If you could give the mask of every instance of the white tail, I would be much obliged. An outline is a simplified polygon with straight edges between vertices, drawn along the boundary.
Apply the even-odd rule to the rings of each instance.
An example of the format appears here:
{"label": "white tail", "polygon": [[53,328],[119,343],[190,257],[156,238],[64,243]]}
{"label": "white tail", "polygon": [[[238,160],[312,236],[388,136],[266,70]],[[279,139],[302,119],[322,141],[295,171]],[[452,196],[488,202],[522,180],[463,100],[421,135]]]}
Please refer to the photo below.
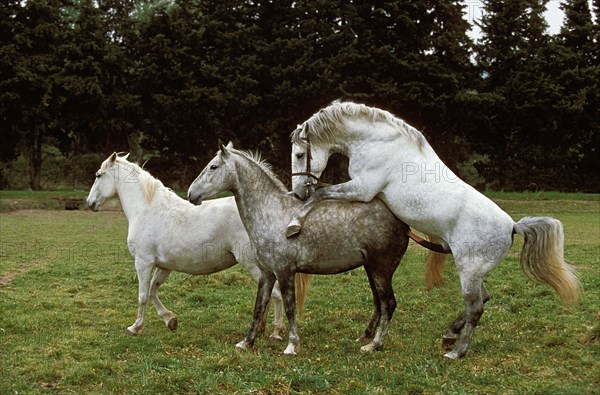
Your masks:
{"label": "white tail", "polygon": [[310,288],[313,276],[310,274],[300,273],[296,273],[295,278],[296,301],[298,309],[298,314],[299,318],[302,318],[304,309],[306,296]]}
{"label": "white tail", "polygon": [[525,217],[514,225],[515,232],[523,236],[525,240],[520,258],[521,267],[527,275],[553,287],[565,305],[573,305],[578,302],[580,291],[580,283],[573,267],[566,263],[564,259],[564,236],[562,223],[558,220],[550,217]]}

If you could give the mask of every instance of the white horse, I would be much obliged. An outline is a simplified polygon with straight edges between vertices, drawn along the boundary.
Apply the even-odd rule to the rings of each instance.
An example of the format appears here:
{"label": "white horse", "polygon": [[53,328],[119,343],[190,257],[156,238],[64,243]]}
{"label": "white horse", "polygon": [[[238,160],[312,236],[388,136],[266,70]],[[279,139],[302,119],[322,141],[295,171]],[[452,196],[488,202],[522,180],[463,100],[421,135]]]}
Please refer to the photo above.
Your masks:
{"label": "white horse", "polygon": [[[489,199],[456,176],[442,161],[419,131],[386,111],[349,102],[334,102],[308,119],[292,133],[292,181],[294,194],[304,199],[311,195],[304,207],[296,212],[285,233],[289,238],[300,232],[302,222],[310,210],[322,199],[336,199],[367,202],[377,196],[384,201],[397,217],[441,244],[445,250],[452,253],[460,278],[466,309],[450,326],[443,340],[446,346],[452,345],[460,332],[460,340],[454,349],[444,356],[455,359],[465,355],[488,296],[482,279],[508,254],[515,233],[526,237],[521,256],[521,266],[526,273],[554,288],[565,304],[573,304],[577,301],[580,289],[578,280],[572,267],[565,263],[563,256],[564,235],[561,222],[551,217],[526,217],[515,223],[510,216]],[[316,184],[332,153],[340,153],[349,157],[349,182],[317,189]],[[443,267],[428,267],[429,272],[437,268],[440,277]],[[443,259],[437,263],[443,265]]]}
{"label": "white horse", "polygon": [[[128,222],[128,248],[134,258],[139,285],[138,311],[136,320],[126,331],[132,334],[142,333],[147,302],[150,298],[167,327],[174,331],[177,326],[176,315],[164,307],[157,295],[158,288],[162,285],[172,271],[196,275],[207,275],[227,269],[239,262],[258,283],[260,271],[247,234],[241,222],[233,197],[211,200],[200,206],[195,206],[181,198],[136,164],[114,153],[101,165],[87,199],[87,205],[94,211],[98,211],[107,199],[119,198]],[[283,319],[283,301],[280,291],[277,286],[272,293],[274,304],[274,328],[271,338],[281,339],[281,332],[284,328]]]}

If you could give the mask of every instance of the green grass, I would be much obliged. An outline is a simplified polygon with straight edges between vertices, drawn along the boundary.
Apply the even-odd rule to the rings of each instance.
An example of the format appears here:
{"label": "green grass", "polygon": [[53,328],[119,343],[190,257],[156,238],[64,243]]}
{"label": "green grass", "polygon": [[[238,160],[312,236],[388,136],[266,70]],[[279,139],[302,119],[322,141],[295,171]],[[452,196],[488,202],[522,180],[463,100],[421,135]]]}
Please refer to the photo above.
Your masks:
{"label": "green grass", "polygon": [[[65,210],[65,200],[74,200],[80,202],[80,210],[85,208],[84,203],[89,191],[76,190],[56,191],[24,191],[0,190],[0,212],[8,212],[17,210],[30,209],[59,210]],[[231,196],[231,192],[223,192],[216,196],[216,198],[220,197]],[[184,199],[187,195],[187,191],[178,191],[177,194]]]}
{"label": "green grass", "polygon": [[581,342],[600,321],[600,201],[597,195],[558,195],[551,199],[527,194],[493,197],[516,220],[525,215],[551,215],[563,221],[566,230],[565,255],[578,269],[585,291],[580,306],[568,311],[549,288],[526,279],[518,264],[518,252],[523,240],[517,236],[511,253],[485,281],[491,296],[466,358],[458,361],[445,360],[440,342],[445,328],[463,306],[454,266],[448,263],[443,287],[427,292],[423,285],[424,250],[412,243],[393,280],[398,304],[383,351],[364,355],[354,341],[363,331],[371,312],[371,297],[365,274],[360,270],[335,276],[316,277],[307,301],[305,319],[299,323],[301,345],[298,356],[290,359],[281,354],[286,345],[260,337],[251,353],[236,352],[233,345],[243,338],[251,317],[256,284],[239,267],[215,275],[196,277],[174,273],[160,291],[164,304],[178,314],[180,324],[177,332],[170,332],[149,306],[145,331],[135,338],[123,332],[134,321],[137,307],[137,281],[131,258],[126,251],[127,222],[120,212],[92,213],[88,211],[24,210],[0,213],[0,284],[0,344],[0,394],[25,393],[291,393],[444,393],[461,394],[480,393],[593,394],[600,388],[600,345],[598,340],[588,343]]}
{"label": "green grass", "polygon": [[65,200],[78,200],[83,202],[87,196],[88,191],[0,191],[0,212],[4,212],[22,209],[59,209],[64,210],[65,206]]}

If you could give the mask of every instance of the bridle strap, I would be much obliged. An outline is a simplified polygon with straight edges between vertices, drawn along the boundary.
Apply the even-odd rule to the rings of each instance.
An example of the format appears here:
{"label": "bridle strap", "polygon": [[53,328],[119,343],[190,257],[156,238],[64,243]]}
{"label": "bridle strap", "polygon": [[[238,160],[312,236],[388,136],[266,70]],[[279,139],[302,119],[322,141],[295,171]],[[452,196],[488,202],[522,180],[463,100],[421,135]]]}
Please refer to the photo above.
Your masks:
{"label": "bridle strap", "polygon": [[311,146],[310,141],[308,135],[306,137],[307,146],[307,150],[306,155],[307,155],[306,170],[305,172],[300,172],[292,173],[291,176],[307,176],[312,178],[318,182],[320,182],[320,178],[311,173],[311,161],[312,157],[311,150]]}

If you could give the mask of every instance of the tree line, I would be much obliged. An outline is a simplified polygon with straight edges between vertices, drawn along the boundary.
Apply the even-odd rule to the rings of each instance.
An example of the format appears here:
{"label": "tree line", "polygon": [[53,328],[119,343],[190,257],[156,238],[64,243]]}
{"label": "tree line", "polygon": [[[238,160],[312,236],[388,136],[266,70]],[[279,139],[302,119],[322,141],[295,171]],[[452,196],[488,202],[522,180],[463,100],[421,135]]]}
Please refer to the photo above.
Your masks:
{"label": "tree line", "polygon": [[[175,188],[185,188],[216,151],[216,139],[231,140],[239,147],[257,149],[279,169],[284,180],[289,178],[290,133],[300,123],[335,99],[351,100],[386,109],[421,130],[445,162],[464,179],[481,189],[528,190],[598,191],[599,182],[600,30],[598,23],[600,0],[570,0],[560,3],[566,17],[559,34],[549,36],[543,13],[549,0],[484,0],[480,25],[482,37],[473,43],[463,1],[243,0],[4,0],[0,13],[0,188],[85,187],[102,160],[113,151],[128,151],[154,174]],[[343,177],[343,161],[333,166],[331,177]]]}

